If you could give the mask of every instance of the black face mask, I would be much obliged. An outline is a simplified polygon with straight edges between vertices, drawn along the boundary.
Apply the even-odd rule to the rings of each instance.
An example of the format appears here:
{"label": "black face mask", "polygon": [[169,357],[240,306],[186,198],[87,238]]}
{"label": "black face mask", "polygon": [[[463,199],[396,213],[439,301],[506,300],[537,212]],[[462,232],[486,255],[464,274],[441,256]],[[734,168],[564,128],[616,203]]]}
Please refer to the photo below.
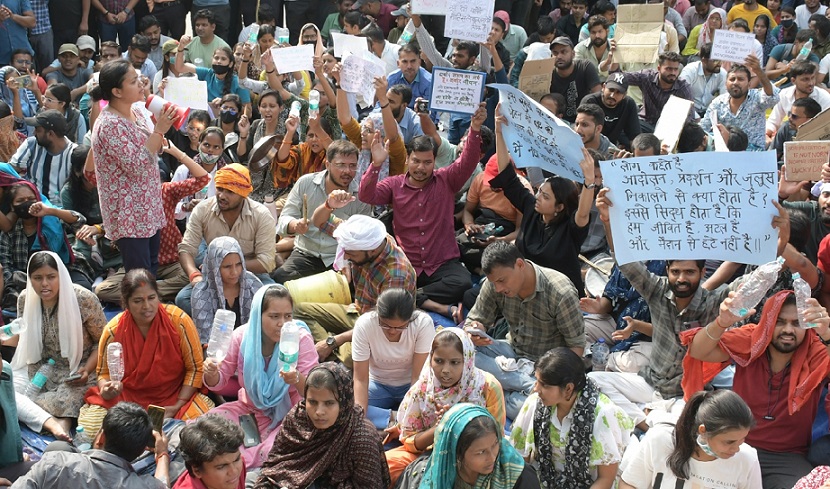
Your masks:
{"label": "black face mask", "polygon": [[794,19],[784,19],[786,20],[781,20],[781,26],[784,28],[791,28],[794,23]]}
{"label": "black face mask", "polygon": [[237,122],[238,117],[238,113],[234,113],[227,111],[221,111],[220,114],[220,119],[222,123],[227,123],[225,124]]}
{"label": "black face mask", "polygon": [[220,75],[226,74],[231,71],[231,69],[230,65],[224,65],[214,64],[213,63],[212,68],[215,74]]}
{"label": "black face mask", "polygon": [[29,201],[13,206],[13,210],[18,217],[22,219],[27,219],[33,217],[29,212],[30,207],[37,201]]}

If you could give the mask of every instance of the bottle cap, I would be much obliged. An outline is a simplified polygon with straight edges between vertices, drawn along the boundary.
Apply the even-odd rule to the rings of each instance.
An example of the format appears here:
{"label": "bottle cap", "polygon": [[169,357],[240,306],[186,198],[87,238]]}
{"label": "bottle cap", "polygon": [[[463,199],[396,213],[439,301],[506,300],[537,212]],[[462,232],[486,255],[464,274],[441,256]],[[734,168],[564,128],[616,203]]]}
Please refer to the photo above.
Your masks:
{"label": "bottle cap", "polygon": [[796,272],[794,273],[792,273],[792,278],[793,280],[797,280],[801,278],[800,273]]}
{"label": "bottle cap", "polygon": [[55,360],[51,358],[48,360],[48,364],[53,365],[55,364]]}

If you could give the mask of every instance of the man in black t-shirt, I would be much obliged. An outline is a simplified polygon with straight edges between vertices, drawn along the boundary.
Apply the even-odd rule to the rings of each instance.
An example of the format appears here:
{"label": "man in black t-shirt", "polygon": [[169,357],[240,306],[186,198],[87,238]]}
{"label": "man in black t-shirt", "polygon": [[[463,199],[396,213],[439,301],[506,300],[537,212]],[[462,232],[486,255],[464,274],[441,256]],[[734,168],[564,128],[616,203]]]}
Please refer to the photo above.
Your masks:
{"label": "man in black t-shirt", "polygon": [[565,97],[566,103],[564,112],[566,120],[571,123],[575,121],[577,110],[581,100],[588,94],[600,91],[601,85],[597,69],[588,60],[574,60],[574,45],[567,36],[560,36],[553,40],[551,44],[552,57],[556,60],[551,83],[551,93],[560,93]]}
{"label": "man in black t-shirt", "polygon": [[83,16],[83,0],[62,0],[49,2],[50,20],[53,31],[53,40],[55,53],[62,44],[75,43],[79,35],[83,35],[87,34],[88,28],[88,19]]}
{"label": "man in black t-shirt", "polygon": [[582,100],[583,104],[595,104],[601,107],[605,115],[605,121],[602,132],[610,141],[619,147],[630,148],[632,140],[641,133],[636,102],[632,98],[627,96],[628,85],[623,75],[619,73],[612,73],[602,87],[601,92],[589,94]]}

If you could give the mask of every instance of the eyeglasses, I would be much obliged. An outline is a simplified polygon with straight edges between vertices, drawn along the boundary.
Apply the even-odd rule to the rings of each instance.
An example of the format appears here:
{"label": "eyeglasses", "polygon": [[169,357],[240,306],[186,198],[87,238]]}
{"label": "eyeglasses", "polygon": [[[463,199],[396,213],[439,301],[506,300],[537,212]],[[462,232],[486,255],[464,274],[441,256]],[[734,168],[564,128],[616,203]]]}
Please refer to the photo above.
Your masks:
{"label": "eyeglasses", "polygon": [[354,172],[358,169],[358,165],[356,164],[345,164],[339,163],[337,164],[332,164],[333,168],[335,168],[338,170],[342,171],[346,171],[346,170]]}
{"label": "eyeglasses", "polygon": [[381,328],[388,331],[403,331],[407,329],[408,329],[409,325],[411,324],[412,320],[407,321],[405,325],[400,327],[393,327],[387,324],[382,320],[379,317],[378,321]]}
{"label": "eyeglasses", "polygon": [[46,96],[43,97],[44,102],[53,103],[57,102],[58,101],[50,97]]}

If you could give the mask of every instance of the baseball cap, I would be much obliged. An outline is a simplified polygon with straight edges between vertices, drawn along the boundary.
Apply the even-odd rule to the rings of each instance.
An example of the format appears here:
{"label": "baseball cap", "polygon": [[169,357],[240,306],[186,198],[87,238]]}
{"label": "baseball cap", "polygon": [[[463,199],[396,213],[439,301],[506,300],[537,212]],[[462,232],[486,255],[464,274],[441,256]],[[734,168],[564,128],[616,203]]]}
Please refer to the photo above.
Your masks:
{"label": "baseball cap", "polygon": [[75,55],[75,56],[79,56],[79,52],[78,48],[75,44],[69,43],[65,43],[67,44],[62,44],[59,49],[58,54],[59,55],[69,52]]}
{"label": "baseball cap", "polygon": [[353,5],[351,9],[352,10],[356,10],[365,5],[373,2],[377,0],[357,0]]}
{"label": "baseball cap", "polygon": [[574,47],[574,45],[571,39],[567,36],[560,36],[551,41],[550,45],[551,47],[556,44],[565,45],[566,45],[572,48]]}
{"label": "baseball cap", "polygon": [[66,120],[63,114],[56,110],[51,109],[40,112],[35,116],[26,118],[24,120],[26,124],[35,127],[41,127],[45,129],[53,131],[60,136],[64,136],[66,134],[67,126]]}
{"label": "baseball cap", "polygon": [[179,41],[172,39],[171,39],[167,41],[162,45],[162,51],[163,55],[166,55],[170,53],[175,51],[178,47],[179,43]]}
{"label": "baseball cap", "polygon": [[89,49],[95,51],[96,49],[96,44],[94,39],[90,36],[86,35],[83,35],[78,38],[76,43],[78,50]]}
{"label": "baseball cap", "polygon": [[609,87],[614,88],[623,93],[627,93],[628,88],[628,84],[625,79],[624,75],[621,73],[612,73],[607,79],[605,83]]}
{"label": "baseball cap", "polygon": [[407,10],[409,6],[409,4],[408,3],[403,5],[398,9],[391,12],[392,17],[393,16],[403,16],[407,18],[411,18]]}

